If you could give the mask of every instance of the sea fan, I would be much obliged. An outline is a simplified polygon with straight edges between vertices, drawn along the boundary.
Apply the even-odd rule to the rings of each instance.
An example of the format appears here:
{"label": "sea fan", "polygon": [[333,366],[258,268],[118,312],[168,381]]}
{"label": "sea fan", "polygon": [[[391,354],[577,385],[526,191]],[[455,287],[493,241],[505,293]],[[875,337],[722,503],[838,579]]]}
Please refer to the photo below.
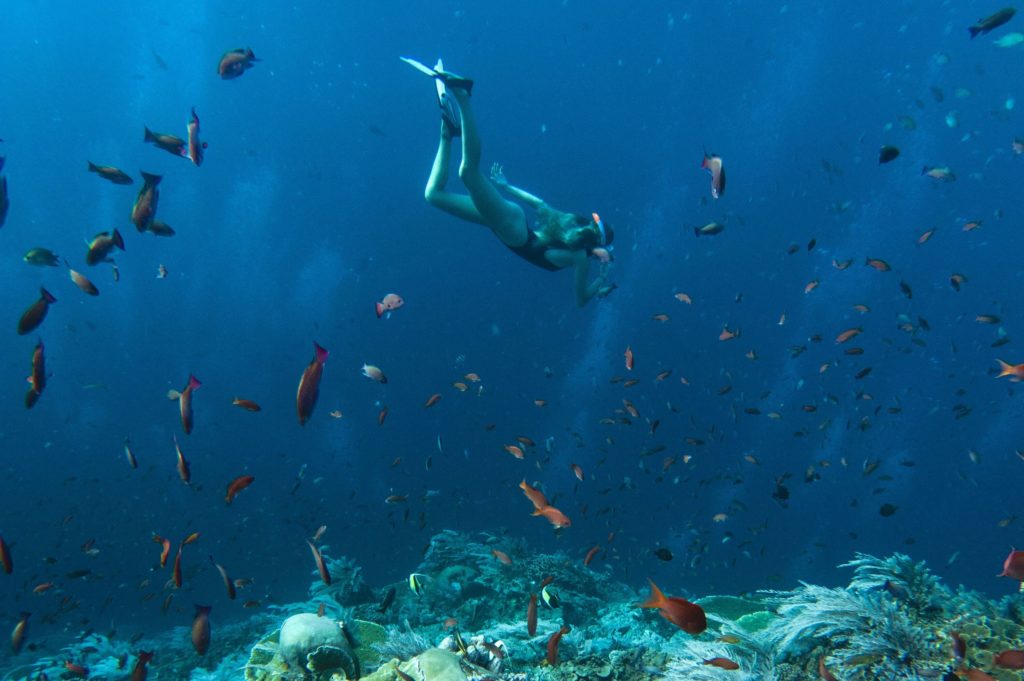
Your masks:
{"label": "sea fan", "polygon": [[[757,655],[738,646],[715,641],[707,641],[675,635],[666,650],[672,657],[665,670],[665,681],[722,681],[726,679],[733,681],[775,681],[780,678],[773,673],[773,665]],[[726,670],[704,662],[715,657],[727,658],[739,664],[739,670]]]}
{"label": "sea fan", "polygon": [[407,619],[404,624],[404,630],[397,627],[388,627],[385,641],[371,646],[386,659],[397,658],[403,661],[411,659],[428,649],[434,647],[426,637],[414,631]]}
{"label": "sea fan", "polygon": [[855,632],[861,630],[870,623],[879,601],[877,594],[836,589],[803,583],[800,588],[787,592],[768,591],[768,602],[776,604],[780,620],[769,631],[773,647],[783,656],[798,656],[814,645],[817,639],[829,638],[834,642],[844,642]]}
{"label": "sea fan", "polygon": [[838,567],[855,567],[855,574],[848,587],[853,590],[884,590],[906,606],[920,613],[941,609],[941,604],[949,600],[951,593],[929,569],[924,561],[915,562],[908,556],[898,553],[884,559],[857,552],[855,559]]}

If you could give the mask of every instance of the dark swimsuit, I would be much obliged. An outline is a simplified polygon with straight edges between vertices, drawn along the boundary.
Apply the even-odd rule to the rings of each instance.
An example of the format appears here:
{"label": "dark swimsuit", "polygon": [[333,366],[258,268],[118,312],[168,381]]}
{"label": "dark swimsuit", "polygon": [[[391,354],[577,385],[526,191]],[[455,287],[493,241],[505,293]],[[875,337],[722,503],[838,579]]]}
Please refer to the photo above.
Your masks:
{"label": "dark swimsuit", "polygon": [[559,271],[561,268],[553,264],[545,257],[548,247],[542,244],[533,230],[528,228],[528,236],[526,242],[519,246],[511,246],[506,244],[507,248],[529,262],[537,266],[550,271]]}

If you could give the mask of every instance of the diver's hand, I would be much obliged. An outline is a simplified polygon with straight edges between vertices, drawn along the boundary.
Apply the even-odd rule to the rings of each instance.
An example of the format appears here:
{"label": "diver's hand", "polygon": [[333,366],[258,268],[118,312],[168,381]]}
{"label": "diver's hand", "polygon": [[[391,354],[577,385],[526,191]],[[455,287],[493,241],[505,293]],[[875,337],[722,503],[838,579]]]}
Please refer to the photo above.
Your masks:
{"label": "diver's hand", "polygon": [[503,166],[498,163],[494,163],[491,169],[490,178],[494,185],[501,189],[507,188],[509,184],[508,181],[503,172]]}

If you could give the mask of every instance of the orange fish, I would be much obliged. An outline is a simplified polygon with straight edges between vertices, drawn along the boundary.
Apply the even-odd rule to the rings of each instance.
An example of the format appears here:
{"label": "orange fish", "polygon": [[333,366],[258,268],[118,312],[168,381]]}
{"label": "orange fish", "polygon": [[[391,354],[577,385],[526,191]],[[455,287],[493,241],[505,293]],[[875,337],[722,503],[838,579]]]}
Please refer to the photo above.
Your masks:
{"label": "orange fish", "polygon": [[513,445],[504,445],[504,450],[513,455],[516,459],[524,459],[524,452],[519,446]]}
{"label": "orange fish", "polygon": [[404,301],[398,294],[390,293],[385,295],[383,299],[375,304],[376,317],[381,318],[386,314],[390,318],[390,312],[398,309],[404,305]]}
{"label": "orange fish", "polygon": [[853,263],[852,259],[840,261],[833,259],[832,262],[832,266],[836,269],[841,271],[846,269]]}
{"label": "orange fish", "polygon": [[692,299],[688,294],[680,292],[674,295],[675,299],[688,305],[692,304]]}
{"label": "orange fish", "polygon": [[250,412],[257,412],[261,411],[260,405],[253,401],[246,399],[242,399],[235,397],[233,400],[232,404]]}
{"label": "orange fish", "polygon": [[842,332],[836,336],[835,341],[836,344],[840,344],[844,343],[863,332],[863,327],[853,327]]}
{"label": "orange fish", "polygon": [[935,227],[927,230],[919,236],[916,242],[918,245],[922,245],[928,241],[934,234],[936,230]]}
{"label": "orange fish", "polygon": [[823,656],[819,658],[818,671],[820,678],[824,681],[837,681],[836,677],[831,673],[825,665],[825,657]]}
{"label": "orange fish", "polygon": [[806,295],[818,287],[819,283],[817,279],[811,280],[805,287],[804,292]]}
{"label": "orange fish", "polygon": [[196,652],[200,655],[205,655],[210,645],[211,631],[209,616],[213,606],[195,605],[195,614],[192,626],[191,633],[192,642]]}
{"label": "orange fish", "polygon": [[517,436],[515,439],[522,445],[526,447],[533,447],[537,444],[531,438],[524,436]]}
{"label": "orange fish", "polygon": [[314,342],[315,357],[304,371],[299,383],[296,397],[298,418],[300,425],[304,425],[310,418],[316,405],[319,394],[319,387],[324,368],[324,364],[328,356],[328,351]]}
{"label": "orange fish", "polygon": [[27,309],[25,311],[19,320],[18,327],[18,335],[24,335],[29,333],[38,327],[44,320],[48,312],[49,305],[56,302],[58,300],[44,288],[40,287],[40,298]]}
{"label": "orange fish", "polygon": [[191,117],[187,125],[187,150],[183,155],[190,159],[196,167],[201,166],[203,159],[204,151],[208,146],[206,142],[202,142],[199,138],[200,126],[200,122],[193,106],[191,112]]}
{"label": "orange fish", "polygon": [[723,162],[721,157],[713,154],[710,155],[705,152],[701,168],[706,169],[711,176],[711,191],[713,198],[718,199],[724,193],[726,182],[726,177]]}
{"label": "orange fish", "polygon": [[464,375],[464,379],[470,382],[476,383],[481,381],[481,377],[475,373],[471,372]]}
{"label": "orange fish", "polygon": [[651,594],[649,598],[637,606],[643,608],[658,608],[662,617],[688,633],[695,635],[704,631],[707,626],[706,615],[701,607],[683,598],[677,597],[666,597],[658,588],[650,578]]}
{"label": "orange fish", "polygon": [[625,365],[626,369],[631,371],[634,367],[634,356],[630,346],[627,347],[624,353],[625,361]]}
{"label": "orange fish", "polygon": [[505,565],[511,565],[513,561],[506,553],[497,549],[492,549],[492,556],[500,562]]}
{"label": "orange fish", "polygon": [[545,660],[548,666],[555,666],[558,662],[558,650],[560,641],[563,636],[571,630],[564,623],[562,627],[551,635],[547,643],[547,651]]}
{"label": "orange fish", "polygon": [[728,326],[724,326],[718,337],[719,341],[727,341],[735,338],[740,335],[740,330],[738,329],[734,331],[729,329]]}
{"label": "orange fish", "polygon": [[85,293],[92,296],[95,296],[99,295],[99,289],[84,275],[71,268],[70,264],[65,259],[65,264],[68,269],[70,278],[77,287]]}
{"label": "orange fish", "polygon": [[662,322],[666,322],[670,320],[669,315],[662,313],[652,315],[652,319],[656,321]]}
{"label": "orange fish", "polygon": [[595,556],[600,549],[600,545],[596,545],[589,550],[584,558],[583,562],[584,566],[588,566]]}
{"label": "orange fish", "polygon": [[378,414],[378,425],[382,426],[386,419],[388,415],[389,411],[387,406],[383,406],[380,410]]}
{"label": "orange fish", "polygon": [[703,665],[709,665],[728,670],[734,670],[739,669],[739,665],[735,661],[722,657],[714,657],[703,661]]}
{"label": "orange fish", "polygon": [[541,509],[536,509],[532,515],[545,517],[555,528],[562,528],[571,526],[571,520],[562,512],[554,506],[549,505]]}
{"label": "orange fish", "polygon": [[879,259],[875,258],[867,257],[865,261],[865,264],[872,267],[880,272],[887,272],[891,270],[891,266],[884,260]]}
{"label": "orange fish", "polygon": [[671,369],[667,370],[663,370],[656,375],[654,380],[657,382],[661,382],[667,378],[671,375],[672,371]]}
{"label": "orange fish", "polygon": [[538,407],[544,407],[547,405],[547,401],[542,399],[537,399],[533,400],[534,405]]}
{"label": "orange fish", "polygon": [[321,579],[325,585],[330,586],[332,582],[331,576],[320,551],[311,541],[307,540],[318,569]]}
{"label": "orange fish", "polygon": [[574,474],[577,478],[581,482],[585,480],[584,470],[576,463],[572,463],[571,468]]}
{"label": "orange fish", "polygon": [[139,191],[131,212],[131,221],[140,233],[149,229],[154,220],[158,206],[159,194],[158,186],[162,179],[162,176],[141,172],[144,183]]}
{"label": "orange fish", "polygon": [[1000,372],[997,376],[997,378],[1004,377],[1010,377],[1010,382],[1019,382],[1024,380],[1024,363],[1016,365],[1012,365],[1000,359],[996,359],[1000,366]]}
{"label": "orange fish", "polygon": [[37,594],[41,594],[54,588],[55,584],[52,582],[44,582],[37,585],[32,589],[33,593]]}
{"label": "orange fish", "polygon": [[982,220],[970,220],[965,222],[962,228],[962,231],[967,232],[975,230],[982,226]]}
{"label": "orange fish", "polygon": [[22,611],[18,622],[12,632],[11,639],[12,652],[16,655],[21,651],[28,633],[28,620],[31,615],[31,612]]}
{"label": "orange fish", "polygon": [[227,487],[225,499],[226,502],[229,506],[238,492],[248,487],[256,479],[251,475],[243,475],[234,479]]}
{"label": "orange fish", "polygon": [[177,457],[177,468],[180,478],[186,485],[190,483],[191,474],[190,473],[190,464],[184,456],[175,436],[174,441]]}
{"label": "orange fish", "polygon": [[183,540],[182,544],[187,545],[192,543],[196,541],[200,538],[201,534],[200,532],[192,532]]}
{"label": "orange fish", "polygon": [[194,391],[203,384],[190,373],[186,387],[180,392],[172,390],[168,392],[169,399],[176,399],[179,403],[180,417],[183,429],[186,434],[190,434],[194,426],[193,408],[192,404]]}
{"label": "orange fish", "polygon": [[539,510],[549,506],[549,502],[543,492],[536,488],[528,484],[524,478],[519,485],[524,493],[534,506],[535,510]]}
{"label": "orange fish", "polygon": [[262,61],[256,58],[251,48],[238,48],[227,52],[222,56],[218,64],[217,73],[223,79],[233,79],[242,75],[247,69],[252,68],[255,62]]}
{"label": "orange fish", "polygon": [[168,559],[171,546],[170,540],[162,537],[154,533],[152,538],[154,542],[161,544],[160,563],[160,568],[165,567]]}
{"label": "orange fish", "polygon": [[428,408],[433,406],[439,402],[442,397],[440,393],[435,393],[428,398],[424,404],[424,408]]}
{"label": "orange fish", "polygon": [[527,628],[528,634],[531,638],[536,634],[537,624],[537,597],[536,593],[531,593],[528,604],[527,615]]}

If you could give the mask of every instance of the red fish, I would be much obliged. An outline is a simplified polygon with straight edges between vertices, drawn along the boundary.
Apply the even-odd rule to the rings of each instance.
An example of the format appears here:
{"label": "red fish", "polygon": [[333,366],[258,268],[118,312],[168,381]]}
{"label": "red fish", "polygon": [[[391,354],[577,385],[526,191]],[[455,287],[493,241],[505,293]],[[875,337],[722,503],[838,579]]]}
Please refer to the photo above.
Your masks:
{"label": "red fish", "polygon": [[307,540],[317,566],[321,578],[325,585],[330,586],[332,582],[332,579],[324,560],[320,551],[311,541]]}
{"label": "red fish", "polygon": [[212,606],[195,605],[195,615],[192,626],[191,633],[192,642],[196,652],[200,655],[204,655],[209,648],[211,637],[211,628],[209,618]]}
{"label": "red fish", "polygon": [[139,653],[130,678],[130,681],[145,681],[148,673],[146,666],[154,657],[154,653],[151,651],[140,651]]}
{"label": "red fish", "polygon": [[158,206],[159,194],[158,186],[162,179],[162,176],[141,172],[144,183],[139,191],[131,212],[131,221],[137,228],[138,232],[143,232],[150,228],[154,220]]}
{"label": "red fish", "polygon": [[233,79],[242,75],[247,69],[252,68],[254,62],[261,61],[260,59],[256,58],[251,48],[238,48],[227,52],[222,56],[218,64],[217,73],[223,79]]}
{"label": "red fish", "polygon": [[78,664],[73,663],[67,660],[64,664],[65,670],[73,677],[87,679],[89,672],[88,668]]}
{"label": "red fish", "polygon": [[45,368],[44,344],[39,340],[33,352],[31,364],[31,373],[26,379],[30,385],[25,397],[25,404],[26,408],[31,408],[35,405],[42,393],[46,385],[47,378]]}
{"label": "red fish", "polygon": [[886,272],[891,271],[891,265],[884,260],[876,258],[866,257],[865,264],[881,272]]}
{"label": "red fish", "polygon": [[500,550],[496,549],[492,549],[492,556],[496,558],[500,562],[505,565],[511,565],[513,561],[506,553]]}
{"label": "red fish", "polygon": [[650,578],[651,594],[649,598],[637,606],[643,608],[658,608],[662,617],[688,633],[695,635],[704,631],[707,626],[706,615],[701,607],[683,598],[677,597],[666,597]]}
{"label": "red fish", "polygon": [[376,317],[380,318],[387,314],[390,318],[390,312],[398,309],[404,305],[404,300],[398,295],[393,293],[389,293],[380,301],[375,304]]}
{"label": "red fish", "polygon": [[297,397],[297,412],[300,425],[304,425],[310,418],[316,405],[319,394],[319,387],[324,368],[324,364],[329,355],[328,351],[314,342],[315,357],[304,371],[298,386]]}
{"label": "red fish", "polygon": [[235,397],[233,400],[232,404],[250,412],[257,412],[261,411],[260,405],[253,401],[246,399],[242,399]]}
{"label": "red fish", "polygon": [[536,634],[537,624],[537,596],[535,593],[531,593],[528,605],[527,614],[527,628],[528,634],[531,638]]}
{"label": "red fish", "polygon": [[560,629],[552,634],[547,643],[547,651],[545,660],[549,666],[556,666],[558,662],[558,650],[560,641],[563,636],[570,631],[568,625],[563,625]]}
{"label": "red fish", "polygon": [[190,373],[186,387],[180,392],[173,390],[168,392],[168,398],[178,400],[179,404],[180,417],[183,429],[186,434],[190,434],[194,428],[193,407],[192,403],[193,397],[193,392],[203,384]]}
{"label": "red fish", "polygon": [[183,581],[181,564],[182,552],[184,543],[180,543],[175,558],[172,571],[172,578],[176,588],[181,588]]}
{"label": "red fish", "polygon": [[823,681],[838,681],[837,679],[825,665],[825,660],[824,656],[819,658],[818,670],[819,676]]}
{"label": "red fish", "polygon": [[1019,581],[1024,581],[1024,551],[1012,550],[1004,561],[1003,572],[996,576],[1006,576]]}
{"label": "red fish", "polygon": [[535,510],[539,510],[550,505],[543,492],[527,483],[524,478],[519,485],[529,500],[533,503]]}
{"label": "red fish", "polygon": [[184,155],[192,161],[195,166],[201,166],[203,159],[203,152],[208,146],[206,142],[201,142],[199,138],[200,123],[193,106],[191,110],[191,118],[187,125],[187,134],[188,138],[187,147],[187,151]]}
{"label": "red fish", "polygon": [[85,258],[87,264],[91,266],[95,265],[101,262],[114,262],[108,257],[115,247],[123,251],[125,250],[123,238],[119,231],[115,228],[110,232],[102,232],[98,234],[89,242],[87,252]]}
{"label": "red fish", "polygon": [[1024,669],[1024,650],[1014,649],[1002,651],[995,656],[994,662],[997,666],[1009,669],[1019,670]]}
{"label": "red fish", "polygon": [[532,515],[537,516],[539,515],[545,517],[555,528],[562,528],[571,526],[571,521],[565,514],[555,507],[549,505],[542,509],[535,510]]}
{"label": "red fish", "polygon": [[378,425],[382,426],[386,419],[389,411],[387,406],[383,406],[380,410],[378,414]]}
{"label": "red fish", "polygon": [[23,335],[27,334],[37,328],[44,320],[48,312],[49,305],[56,302],[58,300],[44,288],[40,287],[40,298],[29,307],[23,314],[19,320],[18,327],[18,334]]}
{"label": "red fish", "polygon": [[734,670],[739,669],[739,665],[735,661],[722,657],[714,657],[703,661],[703,664],[713,666],[727,670]]}
{"label": "red fish", "polygon": [[718,199],[724,193],[726,182],[726,177],[722,158],[713,154],[710,155],[705,152],[701,167],[707,170],[711,176],[711,190],[713,198]]}
{"label": "red fish", "polygon": [[633,370],[634,366],[634,356],[630,346],[627,347],[624,353],[625,361],[625,366],[627,370]]}
{"label": "red fish", "polygon": [[588,566],[600,549],[600,545],[596,545],[590,549],[586,555],[583,561],[584,566]]}
{"label": "red fish", "polygon": [[424,408],[429,408],[438,403],[441,399],[442,395],[439,393],[435,393],[430,396],[424,403]]}
{"label": "red fish", "polygon": [[248,487],[255,480],[254,476],[248,475],[236,477],[227,487],[225,501],[229,506],[238,492]]}

